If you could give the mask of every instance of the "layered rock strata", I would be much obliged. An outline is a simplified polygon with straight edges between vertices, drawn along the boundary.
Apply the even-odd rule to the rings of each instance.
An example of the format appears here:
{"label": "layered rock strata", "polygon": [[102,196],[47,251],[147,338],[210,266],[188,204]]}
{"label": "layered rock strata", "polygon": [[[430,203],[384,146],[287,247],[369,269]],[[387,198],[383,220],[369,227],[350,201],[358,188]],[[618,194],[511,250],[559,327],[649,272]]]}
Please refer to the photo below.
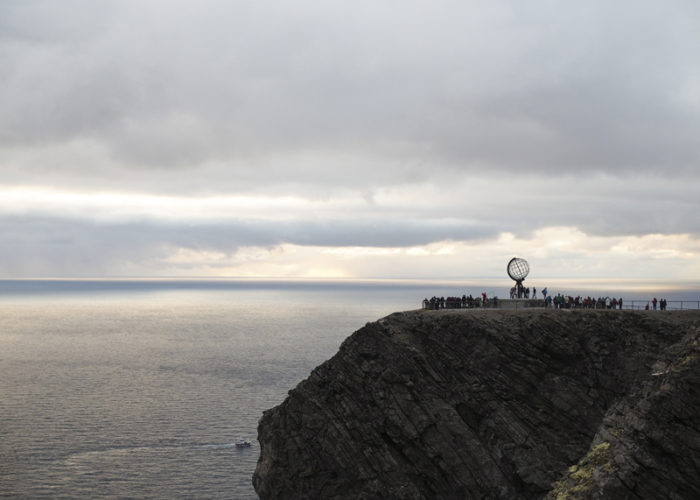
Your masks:
{"label": "layered rock strata", "polygon": [[261,454],[253,481],[260,498],[525,498],[700,498],[700,312],[685,312],[452,310],[397,313],[362,328],[347,339],[334,357],[317,368],[279,406],[264,413],[259,426]]}

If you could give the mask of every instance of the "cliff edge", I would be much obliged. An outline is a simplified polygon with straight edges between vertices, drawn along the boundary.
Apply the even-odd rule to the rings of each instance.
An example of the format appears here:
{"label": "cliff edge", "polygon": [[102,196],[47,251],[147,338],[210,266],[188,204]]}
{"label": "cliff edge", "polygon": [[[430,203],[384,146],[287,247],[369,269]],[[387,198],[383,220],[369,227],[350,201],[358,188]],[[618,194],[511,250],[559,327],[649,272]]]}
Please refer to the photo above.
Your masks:
{"label": "cliff edge", "polygon": [[282,404],[265,412],[259,423],[260,458],[252,481],[261,499],[292,498],[525,498],[700,498],[700,312],[606,311],[545,311],[453,310],[397,313],[361,328],[344,342],[335,356],[317,368],[293,390]]}

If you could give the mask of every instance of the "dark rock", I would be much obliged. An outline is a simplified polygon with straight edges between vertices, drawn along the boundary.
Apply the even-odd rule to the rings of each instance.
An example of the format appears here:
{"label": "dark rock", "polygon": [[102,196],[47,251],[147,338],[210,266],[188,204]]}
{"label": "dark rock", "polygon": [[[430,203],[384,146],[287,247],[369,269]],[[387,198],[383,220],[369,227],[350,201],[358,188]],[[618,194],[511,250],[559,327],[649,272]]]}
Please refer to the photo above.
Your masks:
{"label": "dark rock", "polygon": [[452,311],[400,312],[360,329],[344,342],[337,355],[314,370],[281,405],[264,413],[259,425],[260,459],[253,479],[256,490],[262,499],[286,498],[700,498],[700,383],[699,339],[700,312],[545,311]]}

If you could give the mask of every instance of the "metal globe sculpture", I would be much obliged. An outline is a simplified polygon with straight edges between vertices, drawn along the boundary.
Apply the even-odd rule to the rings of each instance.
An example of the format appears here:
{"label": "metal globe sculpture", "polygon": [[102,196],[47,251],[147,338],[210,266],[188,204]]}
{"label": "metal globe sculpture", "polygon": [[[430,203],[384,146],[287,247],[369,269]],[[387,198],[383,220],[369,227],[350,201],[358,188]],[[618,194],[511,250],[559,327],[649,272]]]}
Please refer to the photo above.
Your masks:
{"label": "metal globe sculpture", "polygon": [[529,273],[529,266],[528,262],[524,259],[515,257],[508,262],[507,268],[507,272],[511,279],[517,282],[522,282]]}
{"label": "metal globe sculpture", "polygon": [[515,257],[510,260],[507,266],[507,272],[510,278],[516,282],[517,293],[517,297],[520,298],[523,296],[523,287],[522,283],[529,273],[530,268],[528,262],[524,259]]}

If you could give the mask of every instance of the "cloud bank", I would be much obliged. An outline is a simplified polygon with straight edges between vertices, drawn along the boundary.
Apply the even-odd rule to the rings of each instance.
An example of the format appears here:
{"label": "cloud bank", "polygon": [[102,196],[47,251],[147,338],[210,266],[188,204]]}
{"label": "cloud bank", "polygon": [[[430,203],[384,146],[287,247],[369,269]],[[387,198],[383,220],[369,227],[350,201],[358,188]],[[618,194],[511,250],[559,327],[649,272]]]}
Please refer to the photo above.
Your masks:
{"label": "cloud bank", "polygon": [[[560,5],[549,2],[365,1],[225,2],[29,1],[0,4],[0,221],[5,233],[2,273],[15,276],[149,274],[203,272],[305,274],[303,269],[323,260],[325,272],[364,277],[387,269],[382,250],[412,256],[390,274],[447,275],[453,271],[434,264],[433,247],[513,252],[529,246],[548,248],[548,262],[563,258],[546,239],[553,231],[577,241],[591,269],[604,253],[588,254],[603,238],[608,253],[628,238],[657,242],[667,262],[671,275],[697,256],[700,143],[695,136],[700,124],[700,10],[691,2],[590,2],[580,5]],[[631,273],[638,265],[634,251],[598,273]],[[344,247],[364,256],[362,266],[334,251]],[[221,264],[204,271],[196,263],[214,254]],[[481,272],[486,261],[459,268],[463,276]],[[281,264],[291,248],[300,259],[292,267]],[[249,263],[252,248],[268,267]],[[510,233],[522,247],[503,245]]]}

